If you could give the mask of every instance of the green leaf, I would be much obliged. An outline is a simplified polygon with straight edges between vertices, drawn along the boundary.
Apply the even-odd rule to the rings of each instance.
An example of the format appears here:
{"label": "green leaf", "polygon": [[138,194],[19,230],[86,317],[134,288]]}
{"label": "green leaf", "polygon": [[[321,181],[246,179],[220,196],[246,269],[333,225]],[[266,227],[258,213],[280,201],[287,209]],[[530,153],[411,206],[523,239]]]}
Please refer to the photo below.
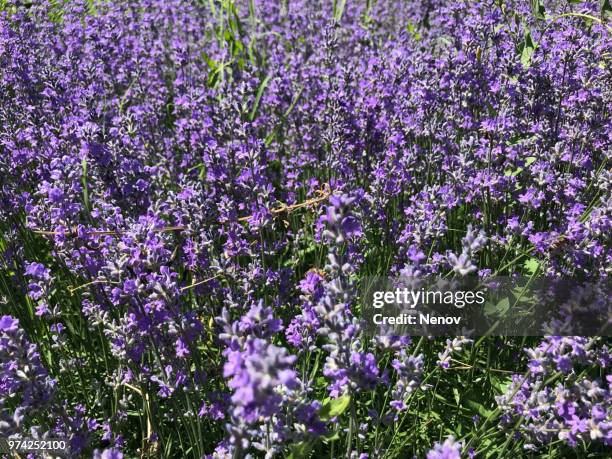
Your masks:
{"label": "green leaf", "polygon": [[327,420],[339,416],[346,411],[349,406],[350,402],[350,395],[344,395],[334,399],[329,399],[329,398],[324,401],[321,409],[319,415],[322,420]]}
{"label": "green leaf", "polygon": [[[523,167],[518,167],[517,169],[513,170],[509,168],[504,171],[504,175],[507,176],[516,176],[521,173],[524,169]],[[533,156],[529,156],[531,157],[527,157],[525,163],[525,167],[529,167],[532,164],[537,160],[537,158]]]}
{"label": "green leaf", "polygon": [[214,59],[210,58],[206,52],[202,52],[201,54],[203,59],[211,70],[217,70],[220,66],[218,62]]}
{"label": "green leaf", "polygon": [[83,192],[83,200],[85,209],[89,215],[91,212],[91,206],[89,198],[88,189],[88,169],[87,158],[83,156],[82,161],[82,176],[81,180],[83,189],[82,194]]}
{"label": "green leaf", "polygon": [[521,49],[520,54],[521,58],[520,58],[522,66],[526,68],[530,67],[531,60],[532,54],[533,56],[534,48],[531,46],[526,45]]}
{"label": "green leaf", "polygon": [[204,52],[201,53],[202,57],[206,63],[210,70],[207,80],[207,84],[210,88],[215,87],[221,76],[224,70],[224,65],[211,58]]}
{"label": "green leaf", "polygon": [[271,75],[267,75],[261,83],[258,89],[255,100],[253,106],[249,115],[249,121],[253,121],[256,115],[259,104],[264,91],[268,83],[271,78]]}
{"label": "green leaf", "polygon": [[484,418],[488,418],[494,411],[488,408],[481,403],[477,401],[472,398],[468,398],[470,399],[465,400],[465,404],[468,408],[477,413]]}
{"label": "green leaf", "polygon": [[527,260],[523,263],[523,267],[526,273],[533,275],[539,267],[540,263],[536,258],[532,257]]}
{"label": "green leaf", "polygon": [[533,40],[529,29],[525,28],[524,35],[524,40],[517,46],[517,50],[520,55],[521,64],[526,68],[530,66],[532,56],[535,50],[536,46]]}
{"label": "green leaf", "polygon": [[318,389],[325,389],[327,386],[327,381],[325,377],[321,376],[320,376],[315,379],[315,388]]}
{"label": "green leaf", "polygon": [[340,436],[338,431],[334,431],[336,432],[330,433],[322,437],[324,442],[331,442],[336,441],[340,439]]}
{"label": "green leaf", "polygon": [[541,1],[539,0],[532,0],[532,11],[535,17],[538,19],[542,20],[546,19],[546,12],[544,7]]}
{"label": "green leaf", "polygon": [[290,455],[287,457],[290,459],[306,459],[309,455],[312,449],[312,442],[303,441],[293,445],[290,447],[291,451]]}
{"label": "green leaf", "polygon": [[523,168],[522,167],[518,167],[518,168],[514,170],[507,168],[509,169],[505,169],[504,174],[506,176],[512,176],[512,177],[516,176],[522,172],[523,170]]}
{"label": "green leaf", "polygon": [[510,307],[510,302],[508,297],[504,298],[494,305],[493,303],[489,303],[485,306],[484,311],[487,316],[491,315],[498,316],[502,316],[508,311]]}
{"label": "green leaf", "polygon": [[333,5],[333,16],[335,21],[338,22],[341,20],[344,11],[346,0],[334,0]]}
{"label": "green leaf", "polygon": [[406,28],[415,41],[419,41],[421,40],[421,36],[417,28],[412,22],[408,22]]}
{"label": "green leaf", "polygon": [[498,394],[505,394],[512,381],[511,377],[507,375],[506,376],[502,376],[495,374],[490,374],[489,380],[492,386]]}

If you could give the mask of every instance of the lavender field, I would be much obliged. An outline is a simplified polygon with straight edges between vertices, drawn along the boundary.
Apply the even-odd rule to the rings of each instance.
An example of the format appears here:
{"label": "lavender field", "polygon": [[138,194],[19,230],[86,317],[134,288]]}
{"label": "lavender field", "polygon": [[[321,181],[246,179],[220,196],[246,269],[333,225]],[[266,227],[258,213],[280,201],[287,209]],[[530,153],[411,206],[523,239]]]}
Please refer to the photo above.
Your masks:
{"label": "lavender field", "polygon": [[414,0],[0,0],[0,439],[64,439],[63,451],[4,451],[4,457],[381,459],[404,458],[592,458],[612,455],[611,341],[609,336],[390,336],[365,333],[360,282],[369,276],[454,277],[516,276],[602,280],[612,274],[612,3],[608,0]]}

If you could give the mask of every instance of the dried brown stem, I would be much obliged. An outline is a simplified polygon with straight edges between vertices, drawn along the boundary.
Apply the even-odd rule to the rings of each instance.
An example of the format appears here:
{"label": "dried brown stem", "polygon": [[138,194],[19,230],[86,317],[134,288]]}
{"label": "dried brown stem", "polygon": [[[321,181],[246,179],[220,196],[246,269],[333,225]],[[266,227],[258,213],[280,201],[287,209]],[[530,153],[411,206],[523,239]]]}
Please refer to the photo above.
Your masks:
{"label": "dried brown stem", "polygon": [[221,277],[221,273],[211,277],[191,284],[180,289],[181,291],[182,292],[195,287],[201,285],[218,278]]}
{"label": "dried brown stem", "polygon": [[[323,188],[314,192],[319,196],[307,200],[303,202],[290,205],[284,204],[276,208],[271,209],[271,215],[277,215],[283,213],[290,213],[298,209],[317,205],[327,200],[332,194],[329,184],[324,184]],[[66,232],[42,230],[33,230],[34,233],[49,236],[64,234],[70,237],[78,237],[78,227],[72,227],[70,231]],[[109,230],[86,230],[85,233],[90,236],[118,235],[125,234],[125,231]],[[160,233],[179,231],[183,231],[187,228],[183,226],[168,226],[154,229],[153,232]],[[252,218],[252,215],[238,218],[238,222],[245,222]]]}
{"label": "dried brown stem", "polygon": [[[270,210],[271,214],[276,215],[284,212],[289,213],[293,211],[298,209],[315,205],[327,200],[331,195],[331,190],[328,184],[325,184],[323,189],[314,191],[319,195],[318,197],[309,199],[303,202],[290,205],[284,204],[276,208]],[[253,217],[251,216],[246,216],[238,219],[238,221],[246,221]]]}
{"label": "dried brown stem", "polygon": [[74,292],[92,285],[101,284],[118,284],[118,282],[114,282],[106,279],[97,279],[95,280],[79,286],[73,287],[68,287],[69,293],[73,295]]}

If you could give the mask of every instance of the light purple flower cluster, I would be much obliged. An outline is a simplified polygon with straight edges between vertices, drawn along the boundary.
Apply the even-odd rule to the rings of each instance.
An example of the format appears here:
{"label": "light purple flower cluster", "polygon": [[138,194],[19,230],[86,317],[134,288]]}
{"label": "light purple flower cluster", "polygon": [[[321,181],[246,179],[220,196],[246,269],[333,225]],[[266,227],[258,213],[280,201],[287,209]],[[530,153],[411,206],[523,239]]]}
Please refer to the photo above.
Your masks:
{"label": "light purple flower cluster", "polygon": [[0,378],[0,406],[2,419],[0,423],[0,430],[5,437],[18,433],[27,432],[29,428],[34,426],[27,425],[32,417],[40,415],[52,399],[56,382],[51,378],[42,363],[36,345],[27,341],[17,319],[6,315],[0,318],[0,349],[2,366]]}
{"label": "light purple flower cluster", "polygon": [[[529,371],[527,375],[514,375],[506,393],[496,398],[504,414],[503,418],[506,425],[511,426],[519,416],[525,420],[520,423],[519,433],[527,439],[526,447],[535,450],[556,440],[561,440],[573,448],[581,441],[600,442],[608,446],[612,443],[611,377],[609,373],[610,357],[610,349],[598,339],[579,337],[547,337],[539,346],[525,350],[529,357]],[[589,374],[587,368],[599,367],[603,369],[606,375],[605,380]]]}
{"label": "light purple flower cluster", "polygon": [[57,381],[50,376],[43,363],[36,344],[29,342],[17,319],[8,315],[0,316],[0,433],[5,439],[9,437],[42,439],[49,438],[67,438],[69,442],[67,452],[76,456],[80,454],[86,446],[89,439],[87,433],[90,428],[95,427],[96,421],[86,418],[80,406],[71,407],[68,414],[67,403],[60,400],[56,391]]}
{"label": "light purple flower cluster", "polygon": [[329,353],[326,359],[323,374],[331,380],[329,387],[330,394],[334,397],[344,394],[373,389],[379,381],[379,370],[375,355],[364,348],[360,338],[361,326],[359,321],[352,313],[350,307],[355,298],[354,265],[350,263],[349,256],[342,251],[342,245],[346,242],[350,243],[351,239],[358,237],[362,234],[360,221],[351,212],[351,206],[356,199],[343,195],[331,197],[331,204],[320,220],[326,225],[322,237],[328,240],[330,249],[326,270],[330,280],[323,285],[324,293],[314,309],[319,318],[320,326],[317,332],[328,340],[321,348]]}
{"label": "light purple flower cluster", "polygon": [[454,437],[450,436],[442,443],[436,443],[433,448],[427,454],[427,459],[461,459],[461,453],[462,443],[455,441]]}
{"label": "light purple flower cluster", "polygon": [[455,338],[446,340],[445,347],[443,351],[438,354],[438,365],[444,369],[448,369],[450,366],[451,354],[462,351],[465,345],[473,343],[473,340],[465,337],[457,337]]}
{"label": "light purple flower cluster", "polygon": [[405,349],[401,349],[392,363],[392,366],[397,373],[397,379],[392,394],[393,399],[390,404],[396,411],[401,411],[407,409],[407,401],[410,395],[417,389],[421,387],[421,383],[423,370],[423,362],[424,356],[421,354],[415,357],[407,354]]}
{"label": "light purple flower cluster", "polygon": [[486,239],[483,232],[481,231],[477,233],[472,227],[472,226],[468,224],[466,236],[461,240],[462,250],[461,254],[458,256],[453,253],[448,253],[448,260],[454,272],[462,276],[469,274],[477,270],[477,266],[472,261],[477,251],[484,247],[486,244]]}
{"label": "light purple flower cluster", "polygon": [[251,307],[247,313],[237,322],[230,323],[229,314],[227,310],[216,320],[225,330],[220,336],[227,346],[224,352],[226,362],[223,368],[223,376],[229,379],[228,386],[232,392],[231,401],[232,409],[227,426],[230,436],[230,442],[219,445],[222,449],[230,451],[234,454],[244,454],[251,446],[260,451],[265,451],[268,457],[281,452],[284,445],[311,437],[315,438],[325,432],[325,424],[319,420],[317,414],[321,407],[320,402],[308,400],[308,390],[298,376],[293,367],[297,357],[288,353],[287,349],[270,343],[270,339],[283,328],[280,321],[273,316],[272,309],[264,307],[261,301]]}

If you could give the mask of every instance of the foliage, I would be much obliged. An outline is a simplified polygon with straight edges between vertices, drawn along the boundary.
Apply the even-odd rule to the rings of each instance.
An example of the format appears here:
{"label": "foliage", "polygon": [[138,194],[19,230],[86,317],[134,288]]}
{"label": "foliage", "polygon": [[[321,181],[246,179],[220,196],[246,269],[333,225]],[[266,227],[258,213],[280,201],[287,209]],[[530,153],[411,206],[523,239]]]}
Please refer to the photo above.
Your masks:
{"label": "foliage", "polygon": [[610,274],[611,102],[609,1],[394,1],[245,0],[1,1],[0,9],[0,435],[69,437],[73,457],[305,457],[400,458],[604,456],[610,445],[610,354],[607,339],[578,337],[450,339],[366,337],[360,322],[359,279],[371,275],[561,275],[599,279]]}

